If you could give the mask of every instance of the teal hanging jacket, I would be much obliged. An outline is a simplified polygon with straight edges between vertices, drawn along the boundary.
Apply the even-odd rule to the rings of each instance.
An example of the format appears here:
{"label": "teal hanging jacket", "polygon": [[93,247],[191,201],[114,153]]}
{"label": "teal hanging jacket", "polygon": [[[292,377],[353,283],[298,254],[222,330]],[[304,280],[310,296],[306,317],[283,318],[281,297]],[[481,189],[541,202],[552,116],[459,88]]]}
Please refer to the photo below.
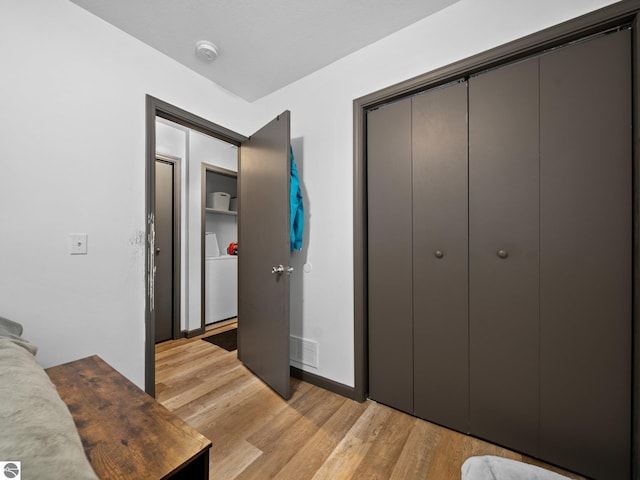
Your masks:
{"label": "teal hanging jacket", "polygon": [[290,163],[291,167],[290,178],[290,251],[301,250],[302,246],[304,227],[304,210],[303,199],[297,169],[292,148],[290,145]]}

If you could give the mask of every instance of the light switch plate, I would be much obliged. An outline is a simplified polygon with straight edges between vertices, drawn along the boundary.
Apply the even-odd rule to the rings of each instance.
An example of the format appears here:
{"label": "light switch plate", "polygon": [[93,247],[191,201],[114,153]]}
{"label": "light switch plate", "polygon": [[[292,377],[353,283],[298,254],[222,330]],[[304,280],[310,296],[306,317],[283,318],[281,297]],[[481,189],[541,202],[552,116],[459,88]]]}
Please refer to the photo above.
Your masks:
{"label": "light switch plate", "polygon": [[69,253],[72,255],[87,255],[87,247],[88,235],[85,233],[73,233],[69,235]]}

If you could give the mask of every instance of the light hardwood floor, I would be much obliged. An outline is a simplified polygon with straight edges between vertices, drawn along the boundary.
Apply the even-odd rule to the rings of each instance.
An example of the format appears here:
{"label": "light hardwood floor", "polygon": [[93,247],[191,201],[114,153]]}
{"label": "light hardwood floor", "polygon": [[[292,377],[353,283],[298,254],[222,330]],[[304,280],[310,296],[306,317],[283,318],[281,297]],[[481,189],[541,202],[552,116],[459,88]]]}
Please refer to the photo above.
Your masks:
{"label": "light hardwood floor", "polygon": [[[165,342],[156,346],[156,391],[157,399],[213,442],[210,465],[211,478],[215,480],[315,479],[387,479],[410,480],[415,479],[460,480],[460,466],[468,456],[487,454],[497,455],[545,466],[539,462],[508,450],[413,417],[372,401],[358,403],[299,380],[291,379],[292,397],[287,403],[260,381],[237,360],[237,352],[228,352],[196,337]],[[205,335],[235,328],[235,322],[226,322],[222,327]],[[552,467],[547,467],[575,479],[583,478]]]}

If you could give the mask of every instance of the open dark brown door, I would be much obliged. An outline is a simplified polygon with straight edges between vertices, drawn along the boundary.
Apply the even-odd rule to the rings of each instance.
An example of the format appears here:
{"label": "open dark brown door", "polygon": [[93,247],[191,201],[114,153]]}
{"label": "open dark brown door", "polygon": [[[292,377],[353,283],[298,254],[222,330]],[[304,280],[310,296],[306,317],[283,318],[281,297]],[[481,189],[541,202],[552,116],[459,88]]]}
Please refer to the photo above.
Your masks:
{"label": "open dark brown door", "polygon": [[290,397],[289,378],[290,374],[289,347],[289,274],[290,242],[289,238],[290,212],[289,199],[290,165],[289,155],[290,135],[290,114],[287,110],[257,132],[241,145],[238,188],[239,208],[238,247],[238,357],[248,368],[285,399]]}

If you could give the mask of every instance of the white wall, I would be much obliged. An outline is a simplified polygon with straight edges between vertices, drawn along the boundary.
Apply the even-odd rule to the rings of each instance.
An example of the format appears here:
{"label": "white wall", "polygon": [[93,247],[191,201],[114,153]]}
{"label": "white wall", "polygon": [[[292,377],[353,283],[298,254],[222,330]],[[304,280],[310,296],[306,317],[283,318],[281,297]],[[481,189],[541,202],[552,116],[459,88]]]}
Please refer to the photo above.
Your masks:
{"label": "white wall", "polygon": [[[237,131],[244,131],[250,105],[66,0],[0,0],[0,57],[3,63],[0,78],[0,123],[3,168],[0,177],[0,253],[0,314],[25,324],[25,337],[39,346],[38,360],[46,367],[96,353],[141,387],[144,383],[145,297],[144,256],[145,202],[145,97],[147,93]],[[68,233],[88,233],[88,256],[68,255]]]}
{"label": "white wall", "polygon": [[312,272],[302,274],[302,315],[292,316],[292,334],[318,342],[319,368],[304,366],[306,370],[350,386],[354,384],[353,333],[353,175],[353,137],[352,108],[354,99],[577,16],[613,2],[609,0],[575,0],[559,2],[552,0],[519,1],[505,0],[462,0],[436,14],[349,56],[254,103],[252,131],[284,109],[291,110],[294,149],[306,195],[308,248],[293,256],[297,264],[312,263]]}
{"label": "white wall", "polygon": [[173,122],[162,118],[156,118],[156,153],[177,157],[184,161],[187,155],[187,132],[189,129]]}
{"label": "white wall", "polygon": [[238,168],[238,148],[234,145],[196,131],[191,130],[190,139],[190,156],[200,163],[206,163],[236,172]]}
{"label": "white wall", "polygon": [[[0,0],[0,57],[3,63],[0,78],[0,123],[3,168],[0,177],[0,217],[3,229],[0,238],[0,314],[24,323],[26,336],[40,347],[39,359],[45,366],[97,353],[142,387],[144,367],[144,148],[145,136],[144,95],[148,93],[244,135],[250,134],[283,110],[292,110],[292,139],[306,199],[307,237],[303,251],[294,253],[294,265],[313,264],[311,272],[302,274],[300,314],[293,317],[292,334],[319,342],[319,368],[309,371],[353,386],[352,101],[358,97],[614,2],[610,0],[482,0],[464,0],[250,105],[65,0]],[[67,234],[74,232],[89,233],[89,255],[68,256]]]}

